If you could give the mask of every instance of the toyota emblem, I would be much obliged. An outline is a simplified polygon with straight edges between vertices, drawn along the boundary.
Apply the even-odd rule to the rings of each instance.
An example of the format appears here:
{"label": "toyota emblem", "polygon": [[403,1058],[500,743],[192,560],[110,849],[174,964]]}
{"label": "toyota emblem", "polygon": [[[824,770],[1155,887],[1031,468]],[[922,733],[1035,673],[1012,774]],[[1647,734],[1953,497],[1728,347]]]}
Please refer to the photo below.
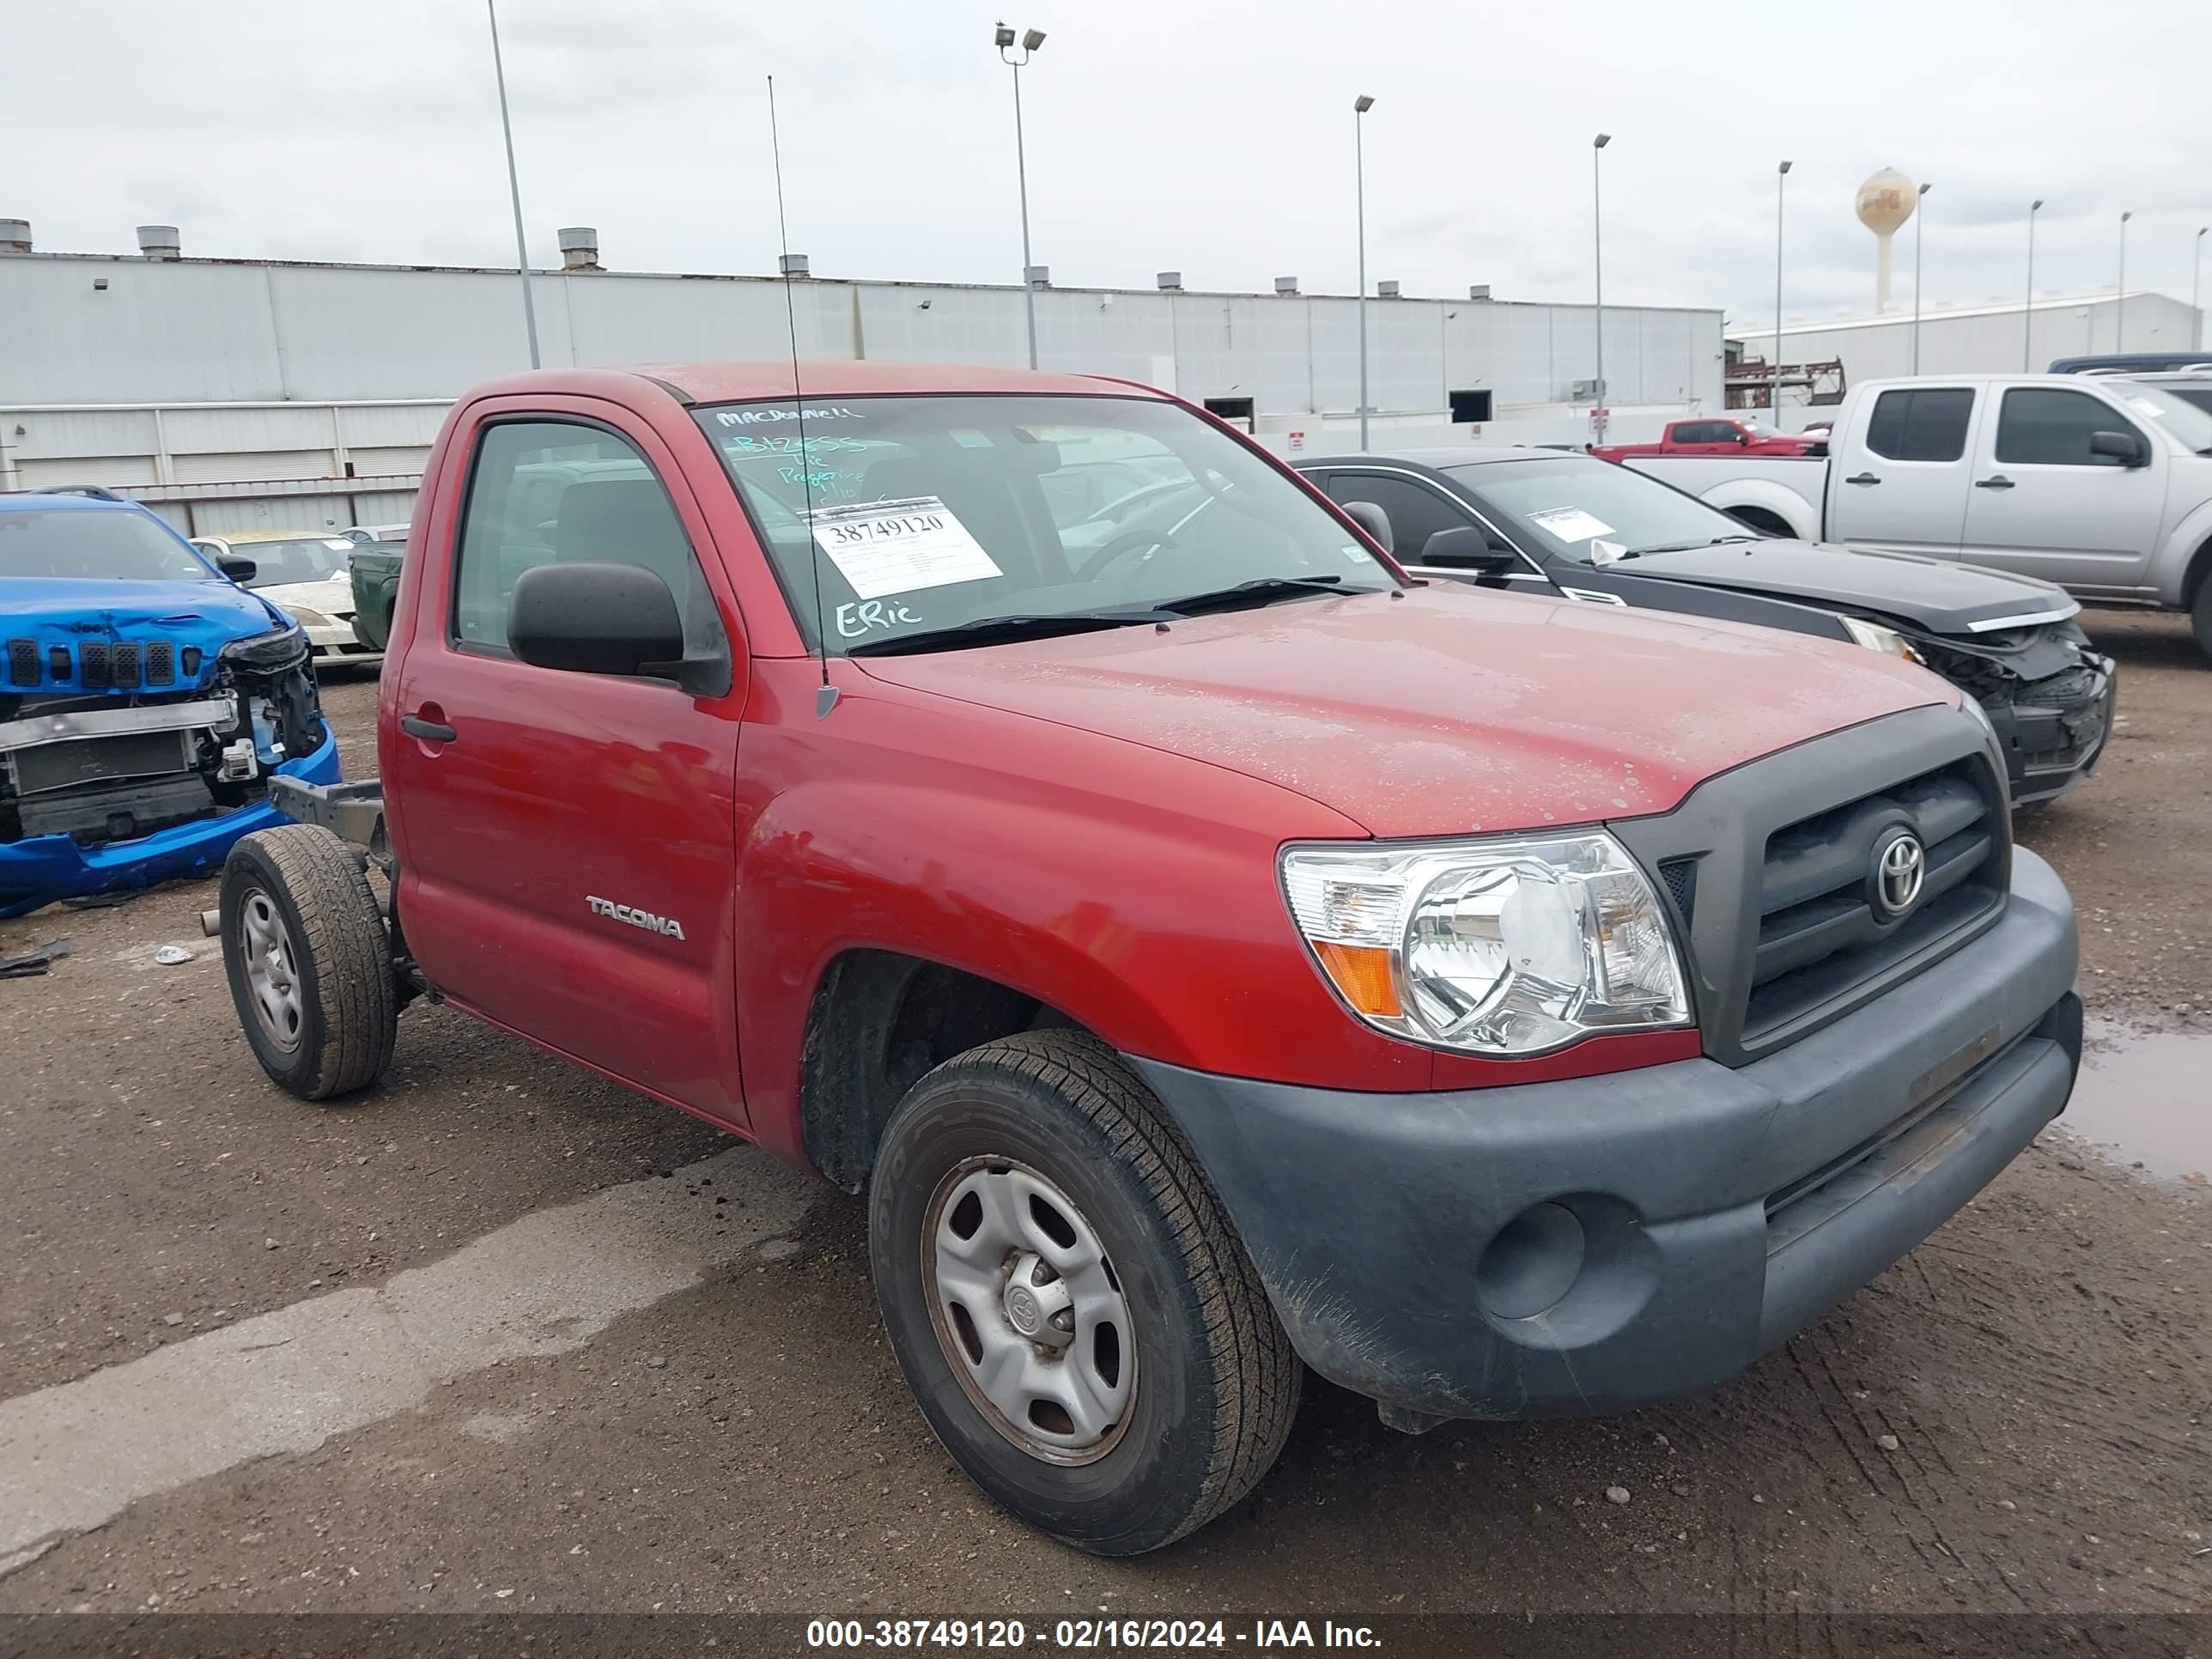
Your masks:
{"label": "toyota emblem", "polygon": [[1884,921],[1898,920],[1911,908],[1921,895],[1926,871],[1925,852],[1922,842],[1911,831],[1901,830],[1879,844],[1875,855],[1871,885],[1875,916]]}

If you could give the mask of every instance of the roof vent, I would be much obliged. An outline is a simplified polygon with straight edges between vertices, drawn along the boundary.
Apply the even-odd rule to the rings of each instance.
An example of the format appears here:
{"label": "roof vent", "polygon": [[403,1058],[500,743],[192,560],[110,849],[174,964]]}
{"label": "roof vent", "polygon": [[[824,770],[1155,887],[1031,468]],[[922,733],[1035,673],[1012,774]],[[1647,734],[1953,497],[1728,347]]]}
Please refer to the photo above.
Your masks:
{"label": "roof vent", "polygon": [[1048,265],[1028,265],[1024,269],[1025,282],[1030,288],[1042,289],[1050,287],[1050,270]]}
{"label": "roof vent", "polygon": [[143,225],[137,228],[137,243],[143,256],[149,260],[174,260],[180,257],[180,240],[178,227],[165,225]]}
{"label": "roof vent", "polygon": [[563,269],[568,270],[600,270],[599,236],[596,228],[589,227],[571,227],[560,228],[556,234]]}
{"label": "roof vent", "polygon": [[1394,299],[1401,297],[1401,283],[1395,280],[1382,280],[1377,282],[1376,289],[1377,297]]}
{"label": "roof vent", "polygon": [[1489,283],[1470,285],[1469,295],[1470,301],[1486,301],[1492,300],[1492,289]]}
{"label": "roof vent", "polygon": [[1274,291],[1278,295],[1296,296],[1299,292],[1297,277],[1294,276],[1285,276],[1274,278]]}
{"label": "roof vent", "polygon": [[21,219],[0,218],[0,254],[26,254],[32,252],[31,228],[28,222]]}
{"label": "roof vent", "polygon": [[1162,291],[1172,292],[1182,291],[1183,288],[1182,274],[1179,271],[1161,271],[1156,276],[1157,288]]}
{"label": "roof vent", "polygon": [[780,274],[786,278],[811,276],[809,257],[803,253],[783,253],[779,259]]}

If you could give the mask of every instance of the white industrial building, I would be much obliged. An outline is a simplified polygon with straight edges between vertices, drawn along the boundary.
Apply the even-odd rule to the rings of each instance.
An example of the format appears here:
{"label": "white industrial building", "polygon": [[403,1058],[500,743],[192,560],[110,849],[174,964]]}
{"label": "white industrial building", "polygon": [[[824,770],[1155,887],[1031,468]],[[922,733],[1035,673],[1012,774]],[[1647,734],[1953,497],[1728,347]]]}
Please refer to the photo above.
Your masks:
{"label": "white industrial building", "polygon": [[[1967,306],[1929,304],[1919,320],[1919,373],[1929,374],[2043,372],[2055,358],[2096,354],[2188,350],[2200,343],[2200,314],[2193,307],[2157,293],[2148,290],[2035,299],[2032,312],[2024,301]],[[1913,374],[1913,317],[1910,310],[1893,309],[1876,316],[1826,321],[1790,318],[1781,330],[1781,360],[1787,367],[1841,361],[1845,383]],[[1727,337],[1746,361],[1773,362],[1776,339],[1771,321],[1729,325]],[[1784,416],[1793,414],[1785,382]]]}
{"label": "white industrial building", "polygon": [[[139,256],[33,252],[23,222],[0,220],[0,488],[83,482],[124,489],[205,530],[270,521],[262,507],[246,521],[220,505],[242,480],[327,480],[309,523],[369,521],[341,499],[419,471],[447,401],[472,384],[528,366],[519,279],[515,270],[180,258],[173,228],[143,228]],[[1305,294],[1287,277],[1270,294],[1187,291],[1173,272],[1151,289],[1035,289],[1039,367],[1120,376],[1169,388],[1274,435],[1352,420],[1359,403],[1359,307],[1355,297]],[[1384,428],[1486,425],[1550,441],[1588,437],[1598,354],[1590,306],[1400,296],[1388,282],[1368,303],[1370,410]],[[790,351],[785,283],[775,277],[603,270],[591,232],[562,232],[567,269],[532,276],[540,353],[547,365],[603,366],[676,360],[768,358]],[[789,284],[800,354],[815,358],[1026,364],[1029,348],[1022,288],[805,277]],[[1721,315],[1716,309],[1606,307],[1604,360],[1616,436],[1636,430],[1635,412],[1722,406]],[[204,510],[170,512],[171,501],[204,501]]]}

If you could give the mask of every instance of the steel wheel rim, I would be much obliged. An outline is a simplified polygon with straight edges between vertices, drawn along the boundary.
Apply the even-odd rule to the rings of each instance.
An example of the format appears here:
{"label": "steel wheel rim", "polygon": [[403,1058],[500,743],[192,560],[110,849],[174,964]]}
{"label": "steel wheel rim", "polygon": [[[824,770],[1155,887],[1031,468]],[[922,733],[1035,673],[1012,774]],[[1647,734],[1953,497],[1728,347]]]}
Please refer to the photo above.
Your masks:
{"label": "steel wheel rim", "polygon": [[241,898],[239,913],[238,945],[247,982],[248,999],[262,1031],[271,1044],[287,1054],[298,1049],[304,1015],[296,957],[289,931],[280,909],[265,890],[257,887],[247,890]]}
{"label": "steel wheel rim", "polygon": [[1126,1431],[1136,1403],[1138,1348],[1128,1299],[1093,1227],[1057,1185],[1030,1167],[1005,1158],[975,1158],[960,1163],[940,1181],[925,1212],[921,1238],[924,1286],[933,1328],[948,1364],[976,1408],[1003,1437],[1039,1461],[1073,1467],[1093,1462],[1112,1452]]}

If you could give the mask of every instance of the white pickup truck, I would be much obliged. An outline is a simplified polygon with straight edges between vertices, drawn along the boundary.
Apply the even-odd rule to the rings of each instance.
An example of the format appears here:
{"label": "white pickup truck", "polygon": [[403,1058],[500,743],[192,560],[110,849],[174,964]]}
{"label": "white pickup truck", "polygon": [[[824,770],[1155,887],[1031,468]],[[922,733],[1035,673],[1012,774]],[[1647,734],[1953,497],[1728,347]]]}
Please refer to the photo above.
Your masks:
{"label": "white pickup truck", "polygon": [[2189,611],[2199,647],[2212,653],[2212,414],[2158,387],[2130,380],[2064,375],[1960,375],[1862,382],[1838,408],[1828,457],[1632,456],[1624,463],[1697,496],[1764,532],[1873,551],[1902,551],[1958,560],[2054,581],[2083,600]]}

